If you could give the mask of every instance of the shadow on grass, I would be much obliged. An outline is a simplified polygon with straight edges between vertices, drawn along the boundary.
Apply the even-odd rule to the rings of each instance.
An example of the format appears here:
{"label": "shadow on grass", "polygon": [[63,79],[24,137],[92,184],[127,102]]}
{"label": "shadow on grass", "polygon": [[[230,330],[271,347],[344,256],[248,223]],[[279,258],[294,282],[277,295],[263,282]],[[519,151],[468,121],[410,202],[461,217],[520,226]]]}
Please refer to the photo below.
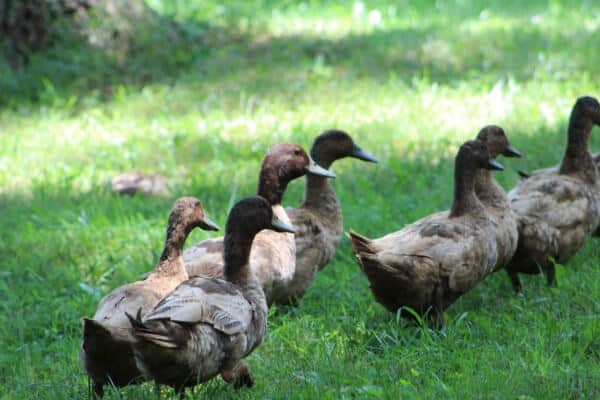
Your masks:
{"label": "shadow on grass", "polygon": [[294,92],[305,78],[354,80],[363,79],[385,82],[392,78],[408,82],[424,78],[437,83],[451,85],[464,80],[482,80],[492,83],[507,77],[520,81],[543,77],[549,79],[568,79],[575,74],[597,74],[600,63],[600,53],[591,51],[600,38],[600,32],[580,26],[548,28],[530,21],[531,14],[546,11],[540,3],[523,12],[513,7],[491,7],[492,13],[489,21],[478,11],[484,7],[476,2],[473,9],[454,20],[450,17],[440,18],[434,7],[417,16],[419,23],[406,27],[381,28],[362,34],[350,34],[336,38],[304,34],[273,35],[261,28],[240,30],[238,20],[224,26],[213,25],[210,20],[190,19],[176,23],[170,20],[163,24],[174,24],[176,34],[165,28],[136,39],[138,43],[125,55],[110,55],[105,51],[80,42],[67,42],[33,56],[30,65],[22,70],[4,73],[5,78],[0,80],[3,96],[0,103],[14,107],[31,102],[57,107],[78,104],[90,97],[103,101],[111,99],[122,88],[133,91],[150,84],[172,85],[178,82],[213,83],[217,90],[232,81],[259,95]]}

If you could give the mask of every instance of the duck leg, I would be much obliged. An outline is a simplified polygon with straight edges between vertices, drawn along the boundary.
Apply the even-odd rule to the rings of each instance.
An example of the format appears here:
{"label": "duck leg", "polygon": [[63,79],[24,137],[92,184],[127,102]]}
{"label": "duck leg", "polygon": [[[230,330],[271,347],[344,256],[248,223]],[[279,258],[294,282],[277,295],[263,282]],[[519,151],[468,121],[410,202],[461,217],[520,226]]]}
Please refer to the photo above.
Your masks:
{"label": "duck leg", "polygon": [[223,380],[234,385],[235,388],[238,389],[242,387],[252,387],[254,382],[252,376],[249,366],[244,361],[240,361],[235,367],[230,370],[225,370],[221,371],[221,376]]}
{"label": "duck leg", "polygon": [[180,400],[185,400],[186,396],[186,391],[185,386],[182,386],[178,387],[174,387],[174,390]]}
{"label": "duck leg", "polygon": [[434,304],[430,311],[429,316],[429,327],[432,329],[442,329],[445,325],[444,310],[443,291],[438,284],[434,292]]}
{"label": "duck leg", "polygon": [[161,396],[161,390],[160,385],[159,383],[155,381],[155,391],[157,400],[160,400]]}
{"label": "duck leg", "polygon": [[545,273],[547,281],[548,286],[552,287],[556,287],[557,286],[556,277],[555,267],[553,263],[552,262],[548,262],[548,264],[545,269]]}
{"label": "duck leg", "polygon": [[523,289],[522,284],[517,272],[515,271],[511,271],[507,270],[508,275],[510,279],[513,289],[516,294],[518,294],[522,293]]}
{"label": "duck leg", "polygon": [[102,383],[99,383],[88,378],[88,384],[89,398],[94,399],[98,399],[102,398],[104,394],[103,385]]}

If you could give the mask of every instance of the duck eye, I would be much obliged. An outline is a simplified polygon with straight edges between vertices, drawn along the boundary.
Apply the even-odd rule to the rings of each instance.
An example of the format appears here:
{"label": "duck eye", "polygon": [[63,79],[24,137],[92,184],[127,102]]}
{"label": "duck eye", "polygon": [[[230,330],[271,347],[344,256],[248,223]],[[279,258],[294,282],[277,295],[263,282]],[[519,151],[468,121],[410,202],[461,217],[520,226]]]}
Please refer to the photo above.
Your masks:
{"label": "duck eye", "polygon": [[299,156],[301,154],[300,150],[296,149],[295,151],[294,149],[294,155]]}

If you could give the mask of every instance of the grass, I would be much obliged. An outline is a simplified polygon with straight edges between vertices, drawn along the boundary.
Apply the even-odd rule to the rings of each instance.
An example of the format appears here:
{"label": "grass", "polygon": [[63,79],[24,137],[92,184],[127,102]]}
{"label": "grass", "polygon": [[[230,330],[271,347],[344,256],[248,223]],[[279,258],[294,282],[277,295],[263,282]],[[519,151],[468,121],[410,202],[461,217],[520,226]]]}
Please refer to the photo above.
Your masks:
{"label": "grass", "polygon": [[[359,2],[307,1],[195,2],[147,0],[158,13],[176,22],[184,34],[171,44],[160,36],[140,37],[140,46],[123,60],[79,42],[60,44],[35,56],[24,70],[11,71],[0,62],[0,211],[0,348],[0,399],[82,398],[87,395],[87,381],[78,359],[81,317],[92,315],[101,295],[149,270],[160,254],[168,210],[174,199],[182,195],[197,195],[215,221],[223,223],[230,203],[254,191],[259,163],[269,145],[282,141],[298,142],[308,148],[317,134],[331,126],[347,130],[360,146],[382,159],[377,166],[346,159],[332,166],[338,176],[334,184],[344,210],[345,226],[371,236],[381,235],[451,204],[453,157],[459,144],[490,122],[504,127],[513,145],[527,156],[520,160],[501,160],[508,170],[495,176],[508,189],[516,183],[515,169],[530,169],[557,164],[563,152],[567,115],[577,95],[598,94],[600,7],[593,1],[515,1],[399,2],[377,1]],[[600,248],[592,239],[566,266],[558,268],[558,289],[547,289],[541,276],[524,277],[525,296],[514,296],[504,272],[490,277],[447,310],[448,327],[442,332],[433,332],[397,318],[383,309],[373,299],[344,239],[332,263],[320,274],[298,309],[272,308],[267,340],[249,359],[257,382],[254,389],[235,391],[218,379],[196,390],[196,394],[224,398],[375,398],[591,399],[600,397]],[[112,175],[125,170],[157,171],[171,178],[171,195],[163,198],[121,198],[111,195],[104,184]],[[154,398],[151,384],[107,393],[107,399]],[[292,207],[302,200],[303,181],[292,182],[283,203]],[[193,232],[188,244],[209,236],[203,232]]]}

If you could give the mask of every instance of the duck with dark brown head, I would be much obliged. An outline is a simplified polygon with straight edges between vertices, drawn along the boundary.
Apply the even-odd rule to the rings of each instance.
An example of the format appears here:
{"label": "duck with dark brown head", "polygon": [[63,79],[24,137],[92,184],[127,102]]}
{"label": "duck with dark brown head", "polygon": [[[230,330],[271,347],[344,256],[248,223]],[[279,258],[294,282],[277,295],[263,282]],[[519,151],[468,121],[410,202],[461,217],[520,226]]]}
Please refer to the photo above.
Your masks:
{"label": "duck with dark brown head", "polygon": [[[300,146],[293,144],[277,144],[270,148],[263,160],[260,172],[258,186],[258,194],[268,200],[278,218],[287,223],[291,223],[289,218],[281,203],[286,188],[290,181],[306,174],[321,176],[327,178],[336,177],[333,173],[321,167],[312,160]],[[289,281],[293,278],[296,263],[295,258],[296,250],[295,246],[294,235],[266,230],[257,235],[254,241],[250,264],[269,301],[274,285]],[[200,276],[223,277],[223,237],[200,242],[184,252],[184,258],[188,272],[190,276]]]}
{"label": "duck with dark brown head", "polygon": [[[506,193],[502,187],[496,182],[492,175],[490,170],[484,169],[480,169],[475,182],[475,191],[479,199],[487,209],[492,220],[496,228],[494,234],[497,242],[498,256],[498,262],[496,266],[496,270],[503,268],[511,259],[516,251],[518,238],[518,233],[516,217],[510,206]],[[496,125],[489,125],[481,129],[476,138],[485,143],[488,149],[491,159],[495,159],[501,155],[507,157],[521,157],[521,153],[516,149],[510,145],[507,137],[503,129]]]}
{"label": "duck with dark brown head", "polygon": [[569,121],[566,150],[558,170],[547,170],[521,180],[517,186],[508,193],[510,204],[517,216],[519,235],[517,250],[507,268],[514,290],[520,293],[522,286],[518,273],[534,274],[545,273],[549,285],[556,284],[554,262],[565,263],[581,248],[587,239],[600,223],[600,183],[596,166],[588,149],[591,132],[594,125],[600,125],[600,105],[595,98],[586,96],[578,98],[573,108]]}
{"label": "duck with dark brown head", "polygon": [[136,342],[134,346],[136,361],[146,378],[171,386],[182,396],[185,388],[205,382],[220,374],[226,380],[241,385],[251,386],[253,382],[248,366],[241,360],[249,355],[262,341],[266,332],[267,320],[267,306],[264,293],[251,268],[250,261],[253,240],[260,231],[268,229],[278,232],[294,233],[294,228],[277,218],[269,202],[257,195],[240,201],[231,210],[228,217],[224,241],[224,279],[205,277],[195,277],[184,282],[169,294],[151,311],[144,316],[130,317]]}
{"label": "duck with dark brown head", "polygon": [[349,235],[357,258],[363,272],[369,281],[374,298],[394,314],[400,307],[409,307],[419,314],[428,316],[432,324],[439,326],[443,324],[443,311],[457,299],[494,271],[498,262],[496,240],[493,234],[495,229],[490,213],[477,197],[475,190],[475,183],[481,169],[500,170],[502,166],[490,158],[486,145],[478,140],[465,142],[460,148],[455,160],[454,197],[451,209],[424,218],[398,231],[377,239],[370,239],[350,231]]}
{"label": "duck with dark brown head", "polygon": [[[343,229],[343,223],[341,206],[330,180],[322,176],[307,174],[304,200],[299,208],[286,208],[289,217],[297,232],[295,236],[296,252],[296,266],[294,276],[291,281],[280,281],[278,285],[274,286],[271,301],[278,304],[296,304],[296,301],[302,298],[319,271],[332,259],[340,242]],[[321,166],[328,169],[337,160],[349,157],[369,162],[379,162],[376,158],[360,148],[346,132],[339,130],[329,130],[316,137],[311,149],[311,157]]]}
{"label": "duck with dark brown head", "polygon": [[153,271],[143,280],[121,286],[102,299],[93,318],[83,318],[83,341],[80,355],[84,366],[91,380],[94,393],[99,396],[103,396],[103,387],[108,384],[119,387],[140,382],[142,373],[137,369],[130,344],[133,338],[130,331],[131,326],[124,312],[134,313],[139,310],[144,314],[158,303],[160,299],[188,278],[182,258],[183,245],[190,232],[197,227],[206,230],[215,231],[219,229],[206,215],[199,200],[192,197],[183,197],[176,201],[169,216],[165,245],[159,262]]}

